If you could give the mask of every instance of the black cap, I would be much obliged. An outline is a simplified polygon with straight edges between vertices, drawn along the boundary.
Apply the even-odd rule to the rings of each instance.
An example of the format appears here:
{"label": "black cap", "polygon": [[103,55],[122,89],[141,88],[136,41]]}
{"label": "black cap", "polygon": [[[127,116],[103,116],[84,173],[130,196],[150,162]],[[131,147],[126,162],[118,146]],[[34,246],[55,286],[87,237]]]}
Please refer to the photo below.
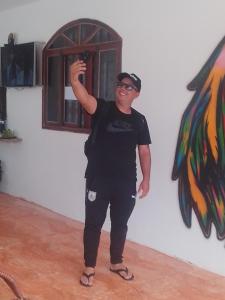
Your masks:
{"label": "black cap", "polygon": [[138,76],[133,73],[129,74],[130,73],[122,72],[124,73],[120,73],[117,77],[118,80],[121,81],[125,78],[129,78],[133,83],[136,88],[137,88],[138,92],[140,92],[141,88],[141,80]]}

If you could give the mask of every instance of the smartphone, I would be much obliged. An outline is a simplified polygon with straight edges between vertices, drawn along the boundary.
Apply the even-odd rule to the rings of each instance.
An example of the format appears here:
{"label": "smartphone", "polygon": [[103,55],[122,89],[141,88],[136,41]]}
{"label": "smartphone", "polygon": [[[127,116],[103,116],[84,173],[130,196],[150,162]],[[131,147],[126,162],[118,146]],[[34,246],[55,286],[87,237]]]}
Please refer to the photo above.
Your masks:
{"label": "smartphone", "polygon": [[90,52],[89,51],[85,51],[83,52],[78,55],[79,59],[85,62],[86,63],[90,57]]}

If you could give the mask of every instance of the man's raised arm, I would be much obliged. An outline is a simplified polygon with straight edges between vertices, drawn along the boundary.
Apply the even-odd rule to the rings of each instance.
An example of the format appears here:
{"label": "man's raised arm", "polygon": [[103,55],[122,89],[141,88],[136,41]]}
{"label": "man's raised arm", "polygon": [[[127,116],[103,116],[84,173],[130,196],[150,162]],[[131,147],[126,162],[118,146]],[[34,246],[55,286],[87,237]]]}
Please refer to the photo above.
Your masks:
{"label": "man's raised arm", "polygon": [[96,98],[89,94],[86,89],[80,81],[79,79],[79,75],[84,74],[85,74],[86,69],[86,65],[83,61],[79,60],[78,60],[70,66],[70,80],[72,88],[76,98],[84,109],[90,114],[94,114],[96,110],[97,106],[97,102]]}

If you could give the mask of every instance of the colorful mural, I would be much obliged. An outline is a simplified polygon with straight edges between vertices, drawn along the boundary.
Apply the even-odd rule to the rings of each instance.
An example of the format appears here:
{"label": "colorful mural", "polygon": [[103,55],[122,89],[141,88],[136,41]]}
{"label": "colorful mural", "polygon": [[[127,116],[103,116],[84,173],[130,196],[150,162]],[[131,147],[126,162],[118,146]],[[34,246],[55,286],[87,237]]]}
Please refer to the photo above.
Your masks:
{"label": "colorful mural", "polygon": [[183,220],[187,227],[191,227],[192,217],[192,210],[194,210],[203,233],[205,237],[209,237],[211,233],[211,227],[214,223],[216,230],[218,239],[225,239],[225,36],[213,52],[198,74],[187,87],[189,91],[195,91],[194,96],[184,112],[181,121],[172,174],[172,180],[178,180],[178,184],[179,204]]}

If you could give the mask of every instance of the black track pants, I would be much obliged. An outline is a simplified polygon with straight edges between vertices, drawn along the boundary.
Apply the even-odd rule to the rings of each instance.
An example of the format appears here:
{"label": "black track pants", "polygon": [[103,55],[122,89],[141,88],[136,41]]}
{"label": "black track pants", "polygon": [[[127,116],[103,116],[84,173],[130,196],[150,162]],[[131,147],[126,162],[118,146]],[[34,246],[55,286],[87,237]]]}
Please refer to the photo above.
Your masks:
{"label": "black track pants", "polygon": [[84,242],[84,259],[86,267],[95,267],[101,231],[103,225],[106,217],[108,207],[110,203],[111,232],[110,233],[110,259],[112,264],[121,263],[127,232],[127,223],[135,205],[136,191],[136,181],[131,182],[126,180],[108,180],[96,178],[93,180],[87,180],[86,185],[86,195],[85,202],[86,206],[85,217],[85,224],[83,240]]}

